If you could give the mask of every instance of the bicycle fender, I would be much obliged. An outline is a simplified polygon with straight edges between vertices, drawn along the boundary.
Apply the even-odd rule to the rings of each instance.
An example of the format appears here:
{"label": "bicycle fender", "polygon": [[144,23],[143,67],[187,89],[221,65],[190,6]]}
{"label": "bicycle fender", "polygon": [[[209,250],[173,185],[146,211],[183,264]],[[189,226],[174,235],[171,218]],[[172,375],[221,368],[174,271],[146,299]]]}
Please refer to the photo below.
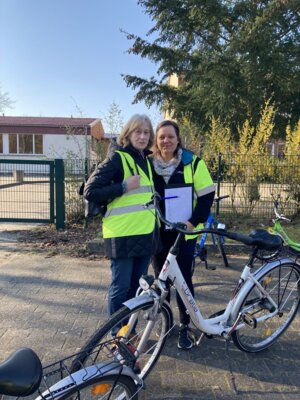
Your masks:
{"label": "bicycle fender", "polygon": [[[231,313],[231,318],[234,319],[237,317],[239,311],[243,301],[244,301],[245,297],[249,292],[254,285],[253,281],[248,280],[242,287],[238,293],[235,300]],[[258,280],[265,274],[275,267],[279,266],[284,263],[295,263],[295,261],[288,258],[284,258],[282,259],[276,260],[272,262],[269,262],[264,264],[254,273],[254,277]],[[298,267],[300,268],[299,264]]]}
{"label": "bicycle fender", "polygon": [[[149,307],[153,305],[154,303],[154,297],[148,294],[144,294],[139,296],[138,296],[127,301],[122,304],[131,310],[140,305],[149,305]],[[173,326],[173,315],[171,307],[168,301],[164,300],[163,307],[168,311],[169,315]]]}
{"label": "bicycle fender", "polygon": [[140,295],[124,302],[123,305],[127,307],[127,308],[131,310],[138,306],[143,305],[149,304],[150,307],[154,302],[154,298],[149,295]]}
{"label": "bicycle fender", "polygon": [[[129,377],[135,381],[141,387],[143,387],[143,380],[139,376],[134,373],[132,369],[125,365],[122,365],[117,362],[112,362],[108,361],[108,362],[99,363],[82,369],[64,378],[56,383],[47,390],[42,393],[42,395],[37,397],[36,400],[43,400],[46,396],[53,397],[58,400],[58,399],[67,395],[70,389],[74,389],[74,386],[79,385],[90,380],[92,383],[93,381],[97,382],[97,378],[104,376],[115,375],[119,375],[120,373]],[[56,396],[52,393],[58,391],[59,395]]]}

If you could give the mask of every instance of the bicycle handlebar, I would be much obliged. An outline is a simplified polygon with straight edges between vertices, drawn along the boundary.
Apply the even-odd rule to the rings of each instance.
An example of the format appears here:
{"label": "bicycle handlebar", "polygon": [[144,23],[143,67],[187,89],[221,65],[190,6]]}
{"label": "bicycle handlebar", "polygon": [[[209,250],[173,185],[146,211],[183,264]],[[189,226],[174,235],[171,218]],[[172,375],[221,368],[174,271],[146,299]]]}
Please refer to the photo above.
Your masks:
{"label": "bicycle handlebar", "polygon": [[225,196],[221,196],[214,198],[214,202],[218,203],[222,201],[222,200],[231,197],[228,195],[223,195]]}
{"label": "bicycle handlebar", "polygon": [[[279,207],[279,203],[278,199],[280,198],[280,195],[276,197],[272,192],[271,195],[271,196],[273,200],[274,208],[274,213],[276,217],[277,220],[285,220],[291,222],[291,220],[283,215],[284,214],[280,214],[278,209]],[[275,222],[274,219],[273,222]]]}
{"label": "bicycle handlebar", "polygon": [[252,235],[246,235],[235,232],[224,231],[226,230],[205,228],[191,231],[187,231],[185,223],[179,222],[173,222],[166,220],[162,213],[158,203],[162,199],[158,193],[155,193],[152,198],[148,203],[144,204],[144,207],[147,208],[153,204],[157,212],[158,216],[163,223],[168,226],[173,230],[188,235],[198,235],[206,233],[211,234],[215,234],[220,236],[224,236],[235,241],[237,241],[249,246],[256,246],[260,249],[273,250],[278,250],[282,245],[282,239],[277,235],[273,235],[265,231],[261,230]]}
{"label": "bicycle handlebar", "polygon": [[291,220],[283,215],[284,214],[280,214],[278,210],[279,203],[276,199],[274,202],[274,211],[275,215],[278,220],[285,220],[291,222]]}

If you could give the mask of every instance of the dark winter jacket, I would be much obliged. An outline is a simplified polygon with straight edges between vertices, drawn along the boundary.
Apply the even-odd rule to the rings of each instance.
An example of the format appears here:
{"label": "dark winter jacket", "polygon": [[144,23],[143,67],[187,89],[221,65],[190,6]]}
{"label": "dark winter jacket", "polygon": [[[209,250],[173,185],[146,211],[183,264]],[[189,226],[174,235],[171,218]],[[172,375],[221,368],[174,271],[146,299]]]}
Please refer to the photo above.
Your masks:
{"label": "dark winter jacket", "polygon": [[[115,150],[124,151],[131,155],[137,165],[148,175],[148,171],[146,155],[150,153],[148,150],[143,153],[138,151],[130,145],[125,148],[116,146],[102,163],[98,166],[96,171],[86,184],[84,191],[84,196],[87,200],[95,202],[102,202],[107,201],[109,202],[123,194],[123,190],[122,183],[124,179],[124,175],[121,157]],[[133,236],[104,239],[106,255],[111,258],[123,258],[140,257],[154,254],[157,248],[159,236],[157,227],[154,232],[150,234]]]}
{"label": "dark winter jacket", "polygon": [[[213,201],[215,192],[213,192],[198,198],[195,208],[191,217],[189,220],[195,227],[200,223],[204,223],[208,218]],[[184,166],[192,163],[193,157],[193,153],[187,149],[183,149],[182,160],[171,176],[168,184],[172,185],[175,184],[184,184]],[[162,176],[157,174],[154,169],[153,175],[155,190],[164,198],[164,191],[166,184]],[[176,232],[169,231],[165,231],[165,227],[162,223],[161,230],[161,237],[163,240],[164,247],[166,243],[173,244],[177,235]],[[194,164],[194,171],[196,171],[200,158],[197,158]],[[161,202],[161,208],[163,215],[165,215],[164,202]],[[193,250],[193,246],[189,246]]]}

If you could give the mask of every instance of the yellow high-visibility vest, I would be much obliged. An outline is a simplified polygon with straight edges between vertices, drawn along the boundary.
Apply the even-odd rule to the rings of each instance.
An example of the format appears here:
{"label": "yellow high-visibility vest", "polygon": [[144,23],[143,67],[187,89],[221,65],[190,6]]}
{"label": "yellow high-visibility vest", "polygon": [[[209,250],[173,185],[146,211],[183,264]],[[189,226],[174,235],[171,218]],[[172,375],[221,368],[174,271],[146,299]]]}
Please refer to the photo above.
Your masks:
{"label": "yellow high-visibility vest", "polygon": [[116,198],[108,204],[106,213],[102,220],[103,226],[103,238],[109,238],[142,235],[153,232],[155,224],[155,213],[151,206],[146,209],[142,206],[146,203],[151,200],[154,189],[152,172],[149,160],[147,159],[148,175],[135,163],[133,158],[127,152],[117,151],[121,157],[124,174],[124,181],[128,179],[132,174],[130,168],[137,174],[141,176],[139,188],[130,191]]}

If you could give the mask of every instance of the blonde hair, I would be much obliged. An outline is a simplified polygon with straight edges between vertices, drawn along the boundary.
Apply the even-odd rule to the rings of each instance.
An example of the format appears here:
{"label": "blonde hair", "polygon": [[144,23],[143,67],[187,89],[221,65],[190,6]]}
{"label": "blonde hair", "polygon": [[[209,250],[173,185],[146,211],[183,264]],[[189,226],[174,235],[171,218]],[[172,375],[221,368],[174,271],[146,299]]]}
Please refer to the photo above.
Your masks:
{"label": "blonde hair", "polygon": [[154,141],[154,131],[150,119],[147,115],[143,114],[134,114],[125,125],[122,130],[117,140],[117,142],[120,146],[125,147],[129,145],[130,143],[130,137],[131,133],[137,129],[145,122],[149,125],[150,135],[149,142],[146,148],[147,149],[148,149],[153,145]]}

